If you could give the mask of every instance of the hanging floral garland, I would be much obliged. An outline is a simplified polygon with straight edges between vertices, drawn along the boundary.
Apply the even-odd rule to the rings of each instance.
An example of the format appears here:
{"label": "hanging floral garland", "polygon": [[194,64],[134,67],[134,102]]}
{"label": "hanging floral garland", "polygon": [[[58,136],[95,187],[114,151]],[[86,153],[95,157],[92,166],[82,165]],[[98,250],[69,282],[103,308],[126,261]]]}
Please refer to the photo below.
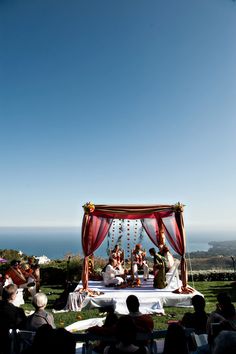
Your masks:
{"label": "hanging floral garland", "polygon": [[126,234],[127,236],[127,257],[130,258],[130,220],[127,220]]}
{"label": "hanging floral garland", "polygon": [[138,243],[142,243],[143,239],[145,235],[145,230],[142,225],[142,223],[140,228],[139,228]]}
{"label": "hanging floral garland", "polygon": [[137,236],[138,224],[138,220],[135,220],[134,229],[134,236],[133,241],[134,239],[134,244],[138,243],[137,242]]}
{"label": "hanging floral garland", "polygon": [[184,210],[185,205],[179,202],[175,204],[173,208],[175,212],[183,212]]}
{"label": "hanging floral garland", "polygon": [[109,258],[110,254],[110,242],[111,236],[110,229],[107,236],[107,245],[106,252]]}
{"label": "hanging floral garland", "polygon": [[111,247],[113,250],[115,243],[115,232],[116,220],[113,220],[112,224],[111,239]]}
{"label": "hanging floral garland", "polygon": [[95,209],[95,207],[94,203],[90,201],[83,205],[84,211],[86,214],[93,213]]}
{"label": "hanging floral garland", "polygon": [[119,219],[118,228],[118,235],[117,244],[121,247],[122,247],[122,243],[123,229],[123,221],[125,220]]}

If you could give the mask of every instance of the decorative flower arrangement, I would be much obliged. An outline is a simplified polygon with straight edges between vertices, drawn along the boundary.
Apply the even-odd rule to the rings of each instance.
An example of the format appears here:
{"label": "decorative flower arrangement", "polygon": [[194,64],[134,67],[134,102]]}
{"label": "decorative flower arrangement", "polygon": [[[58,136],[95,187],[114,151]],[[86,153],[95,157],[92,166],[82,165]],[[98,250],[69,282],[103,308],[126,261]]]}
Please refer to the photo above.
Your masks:
{"label": "decorative flower arrangement", "polygon": [[181,202],[179,202],[175,204],[174,207],[174,211],[179,212],[183,212],[184,210],[185,205],[180,203]]}
{"label": "decorative flower arrangement", "polygon": [[94,212],[95,208],[95,206],[91,201],[89,202],[88,202],[85,204],[83,206],[85,213],[90,213]]}
{"label": "decorative flower arrangement", "polygon": [[134,280],[131,276],[130,278],[127,278],[125,282],[124,282],[120,285],[115,288],[119,289],[128,288],[132,288],[141,287],[141,280],[139,278],[135,279]]}

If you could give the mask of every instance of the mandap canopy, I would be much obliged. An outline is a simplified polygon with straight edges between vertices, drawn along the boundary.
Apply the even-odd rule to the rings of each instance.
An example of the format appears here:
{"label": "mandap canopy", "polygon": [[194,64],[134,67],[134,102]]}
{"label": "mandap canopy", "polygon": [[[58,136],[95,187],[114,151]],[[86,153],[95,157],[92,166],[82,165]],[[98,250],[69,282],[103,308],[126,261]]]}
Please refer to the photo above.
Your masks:
{"label": "mandap canopy", "polygon": [[94,253],[97,250],[104,240],[114,219],[140,219],[142,225],[152,242],[157,246],[159,241],[160,231],[163,230],[167,239],[175,252],[181,256],[181,271],[182,287],[175,291],[182,293],[188,293],[193,290],[187,285],[187,272],[185,256],[186,248],[185,234],[183,218],[183,211],[184,205],[179,203],[172,205],[95,205],[90,202],[84,205],[84,214],[82,226],[82,245],[85,258],[84,259],[82,278],[83,288],[88,289],[88,257]]}

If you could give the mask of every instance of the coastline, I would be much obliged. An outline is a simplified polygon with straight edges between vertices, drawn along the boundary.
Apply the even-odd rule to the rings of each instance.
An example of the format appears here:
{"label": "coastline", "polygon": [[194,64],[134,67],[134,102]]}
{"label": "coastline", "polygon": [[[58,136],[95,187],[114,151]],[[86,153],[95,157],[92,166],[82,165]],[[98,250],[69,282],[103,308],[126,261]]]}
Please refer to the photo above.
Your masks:
{"label": "coastline", "polygon": [[[1,249],[11,249],[20,250],[29,255],[33,255],[37,256],[44,255],[51,259],[55,259],[62,258],[69,254],[77,255],[82,253],[80,230],[80,228],[24,228],[0,227]],[[194,232],[188,232],[188,236],[186,242],[186,247],[187,253],[201,251],[208,251],[211,246],[208,242],[217,241],[216,233],[210,233],[204,237]],[[106,252],[107,244],[106,239],[96,252],[96,255],[102,257],[107,257]],[[149,248],[154,246],[148,237],[142,241],[143,247],[148,250]],[[234,239],[230,233],[226,239]]]}

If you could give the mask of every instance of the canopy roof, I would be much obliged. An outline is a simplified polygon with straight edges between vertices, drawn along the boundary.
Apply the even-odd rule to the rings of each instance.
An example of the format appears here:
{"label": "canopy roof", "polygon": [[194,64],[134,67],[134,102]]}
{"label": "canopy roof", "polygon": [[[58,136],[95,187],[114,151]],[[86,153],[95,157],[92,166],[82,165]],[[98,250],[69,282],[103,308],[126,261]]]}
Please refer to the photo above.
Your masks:
{"label": "canopy roof", "polygon": [[174,212],[178,210],[183,212],[184,205],[179,203],[172,205],[161,205],[163,204],[157,205],[158,204],[150,205],[114,205],[98,204],[94,205],[93,203],[89,202],[83,206],[86,213],[92,214],[95,216],[117,219],[117,218],[128,219],[155,218],[155,213],[160,213],[164,216],[165,215],[169,215]]}

